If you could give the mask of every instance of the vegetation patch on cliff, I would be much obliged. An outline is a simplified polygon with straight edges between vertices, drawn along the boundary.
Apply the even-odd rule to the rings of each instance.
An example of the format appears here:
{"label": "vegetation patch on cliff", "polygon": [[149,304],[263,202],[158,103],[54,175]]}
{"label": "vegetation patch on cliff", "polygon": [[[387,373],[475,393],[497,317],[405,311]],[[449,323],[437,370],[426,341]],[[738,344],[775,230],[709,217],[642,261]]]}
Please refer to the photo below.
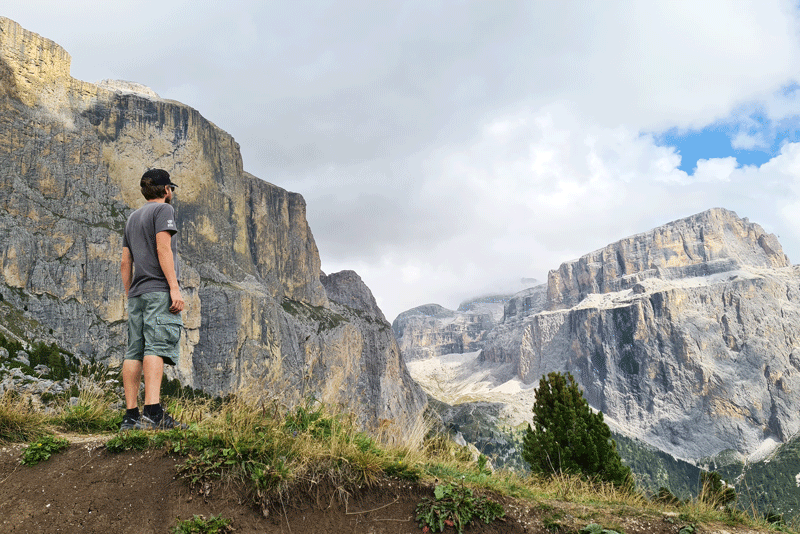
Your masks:
{"label": "vegetation patch on cliff", "polygon": [[284,298],[282,302],[282,307],[285,312],[295,317],[307,320],[318,324],[318,332],[333,329],[348,321],[345,317],[333,311],[321,306],[315,306],[288,298]]}

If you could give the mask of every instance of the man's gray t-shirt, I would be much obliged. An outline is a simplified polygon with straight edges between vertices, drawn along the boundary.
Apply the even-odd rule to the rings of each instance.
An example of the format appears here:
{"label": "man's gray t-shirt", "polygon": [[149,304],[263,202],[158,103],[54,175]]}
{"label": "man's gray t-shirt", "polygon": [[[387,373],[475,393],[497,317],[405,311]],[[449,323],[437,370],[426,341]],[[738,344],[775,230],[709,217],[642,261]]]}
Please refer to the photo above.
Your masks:
{"label": "man's gray t-shirt", "polygon": [[[123,240],[123,247],[129,248],[133,256],[134,268],[134,275],[128,297],[132,298],[146,293],[157,292],[169,292],[169,286],[158,260],[156,242],[156,234],[162,231],[169,231],[172,236],[177,232],[173,206],[167,203],[149,202],[131,214],[126,224]],[[176,276],[180,279],[179,267],[177,259],[177,239],[170,240],[175,266]]]}

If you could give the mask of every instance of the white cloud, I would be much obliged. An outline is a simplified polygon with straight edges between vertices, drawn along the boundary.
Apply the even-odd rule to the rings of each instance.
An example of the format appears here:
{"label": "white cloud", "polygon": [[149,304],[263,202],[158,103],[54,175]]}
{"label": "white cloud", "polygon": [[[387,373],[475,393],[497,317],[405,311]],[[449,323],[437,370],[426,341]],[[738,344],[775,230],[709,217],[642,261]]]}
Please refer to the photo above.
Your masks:
{"label": "white cloud", "polygon": [[703,159],[697,161],[696,169],[692,177],[692,179],[698,182],[729,182],[732,175],[738,166],[736,158],[732,157],[721,158]]}
{"label": "white cloud", "polygon": [[771,144],[771,138],[768,142],[763,131],[755,134],[740,131],[733,136],[731,143],[732,148],[739,150],[752,150],[757,149],[768,150]]}
{"label": "white cloud", "polygon": [[[656,146],[651,138],[620,129],[569,126],[570,135],[565,138],[550,110],[524,118],[504,118],[492,125],[466,150],[439,153],[426,178],[428,195],[443,197],[450,193],[461,210],[467,212],[465,232],[424,250],[413,250],[404,257],[399,248],[386,255],[378,268],[367,264],[362,275],[371,287],[389,288],[378,298],[390,318],[403,310],[432,300],[452,308],[470,296],[501,289],[502,282],[532,276],[544,281],[548,270],[626,236],[717,206],[731,209],[770,230],[778,232],[790,258],[800,252],[800,181],[800,144],[786,144],[781,154],[760,168],[739,166],[734,158],[700,159],[694,176],[688,176],[677,168],[680,159],[671,150]],[[541,169],[534,163],[546,152],[548,164]],[[452,216],[446,209],[439,216]],[[516,147],[513,157],[507,150]]]}

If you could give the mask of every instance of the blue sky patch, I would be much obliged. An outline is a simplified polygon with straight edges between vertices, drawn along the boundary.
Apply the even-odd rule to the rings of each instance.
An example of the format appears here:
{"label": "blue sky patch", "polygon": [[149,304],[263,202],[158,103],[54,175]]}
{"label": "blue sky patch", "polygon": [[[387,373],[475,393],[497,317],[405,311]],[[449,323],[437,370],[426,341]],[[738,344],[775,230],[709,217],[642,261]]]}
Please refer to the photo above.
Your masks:
{"label": "blue sky patch", "polygon": [[[681,158],[680,169],[691,175],[695,170],[698,160],[716,158],[735,157],[740,165],[752,165],[759,166],[776,156],[785,142],[792,142],[800,138],[797,119],[781,121],[775,124],[761,114],[753,114],[748,117],[746,122],[726,123],[716,123],[699,130],[680,130],[676,128],[654,135],[657,145],[674,147]],[[740,134],[759,138],[764,140],[751,148],[734,148],[733,142]]]}

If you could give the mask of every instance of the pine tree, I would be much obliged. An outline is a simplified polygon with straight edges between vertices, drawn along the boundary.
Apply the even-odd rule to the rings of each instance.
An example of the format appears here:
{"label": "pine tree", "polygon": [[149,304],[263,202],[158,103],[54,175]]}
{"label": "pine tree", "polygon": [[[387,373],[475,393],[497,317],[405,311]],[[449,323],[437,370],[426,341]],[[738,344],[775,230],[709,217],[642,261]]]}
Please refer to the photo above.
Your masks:
{"label": "pine tree", "polygon": [[55,345],[48,346],[42,343],[42,351],[47,365],[50,369],[50,376],[57,380],[69,377],[69,373],[67,369],[65,360],[63,356]]}
{"label": "pine tree", "polygon": [[632,484],[630,469],[622,463],[608,427],[603,420],[603,415],[592,411],[571,374],[550,373],[547,377],[543,376],[539,384],[533,409],[533,428],[529,425],[523,441],[522,457],[530,465],[532,472],[548,474],[562,473],[583,475],[619,485]]}
{"label": "pine tree", "polygon": [[0,334],[0,347],[4,348],[8,351],[9,357],[13,359],[16,355],[18,351],[23,350],[23,347],[21,343],[17,341],[7,339],[4,334]]}

